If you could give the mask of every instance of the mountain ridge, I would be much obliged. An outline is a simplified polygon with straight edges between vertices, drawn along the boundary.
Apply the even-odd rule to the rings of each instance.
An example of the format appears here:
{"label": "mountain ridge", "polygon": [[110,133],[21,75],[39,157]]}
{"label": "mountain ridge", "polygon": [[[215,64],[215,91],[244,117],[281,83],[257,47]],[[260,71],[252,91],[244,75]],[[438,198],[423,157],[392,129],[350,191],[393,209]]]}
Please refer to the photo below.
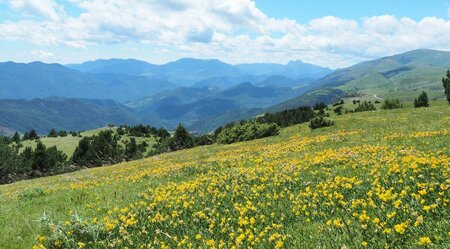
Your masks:
{"label": "mountain ridge", "polygon": [[373,95],[377,95],[383,98],[398,98],[409,101],[413,100],[422,91],[428,91],[430,98],[438,98],[443,97],[442,85],[441,80],[448,68],[450,68],[450,52],[427,49],[418,49],[403,53],[384,57],[374,60],[362,62],[346,68],[338,69],[324,77],[310,83],[305,89],[306,91],[299,96],[273,106],[267,109],[270,112],[288,109],[294,106],[305,105],[311,105],[317,102],[323,102],[330,103],[341,98],[349,98],[356,97],[373,99]]}

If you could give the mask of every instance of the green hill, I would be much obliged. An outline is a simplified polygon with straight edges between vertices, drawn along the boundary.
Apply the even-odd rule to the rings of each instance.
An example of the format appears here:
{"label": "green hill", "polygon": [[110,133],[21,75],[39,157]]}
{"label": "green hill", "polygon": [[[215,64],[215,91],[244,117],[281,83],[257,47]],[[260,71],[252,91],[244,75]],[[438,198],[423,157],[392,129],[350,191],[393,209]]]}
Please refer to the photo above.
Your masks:
{"label": "green hill", "polygon": [[448,211],[450,196],[448,181],[450,174],[450,110],[448,103],[432,101],[430,108],[410,108],[349,114],[332,117],[337,122],[335,126],[312,131],[304,124],[283,129],[279,136],[237,144],[204,146],[113,166],[98,168],[0,186],[0,248],[29,248],[33,245],[44,244],[48,249],[60,246],[64,248],[94,248],[187,247],[204,248],[208,247],[301,248],[382,248],[387,245],[402,248],[418,248],[420,243],[431,243],[429,248],[446,248],[450,243],[450,215]]}
{"label": "green hill", "polygon": [[430,97],[434,99],[444,97],[441,79],[445,76],[445,72],[450,66],[450,52],[430,50],[416,50],[401,54],[361,63],[355,65],[347,68],[337,70],[322,78],[311,83],[307,92],[297,97],[274,106],[268,110],[274,111],[292,108],[301,105],[308,105],[320,101],[331,102],[339,98],[351,98],[356,97],[364,99],[371,99],[395,97],[404,100],[412,101],[423,90],[427,91]]}
{"label": "green hill", "polygon": [[[50,147],[55,146],[64,153],[70,158],[78,145],[79,141],[84,137],[96,135],[101,131],[110,129],[114,130],[117,128],[103,127],[105,128],[100,128],[92,130],[86,131],[80,133],[81,137],[76,136],[76,137],[69,135],[65,137],[44,137],[40,138],[40,139],[46,147]],[[147,148],[147,152],[150,151],[152,145],[156,142],[154,137],[134,137],[137,143],[141,143],[144,141],[149,145]],[[36,145],[36,141],[27,140],[21,142],[23,146],[22,149],[26,147],[30,147],[34,148]],[[126,135],[121,138],[122,146],[125,141],[129,140],[130,136]]]}

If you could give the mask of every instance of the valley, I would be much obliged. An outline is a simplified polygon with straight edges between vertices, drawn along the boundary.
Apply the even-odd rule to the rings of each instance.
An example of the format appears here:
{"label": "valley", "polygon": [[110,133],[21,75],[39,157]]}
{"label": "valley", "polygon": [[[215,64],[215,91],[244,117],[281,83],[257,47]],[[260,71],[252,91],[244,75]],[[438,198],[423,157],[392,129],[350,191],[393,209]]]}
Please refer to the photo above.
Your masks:
{"label": "valley", "polygon": [[[112,123],[117,125],[142,123],[173,130],[180,123],[197,132],[206,133],[213,131],[217,127],[239,119],[245,119],[268,112],[274,112],[322,102],[329,104],[340,99],[351,100],[355,98],[362,100],[375,100],[395,97],[410,102],[423,90],[427,91],[430,98],[436,100],[444,97],[441,80],[449,65],[450,53],[436,50],[416,50],[401,54],[361,63],[344,69],[331,70],[300,62],[292,62],[285,65],[277,64],[252,64],[232,65],[216,60],[183,59],[163,65],[154,65],[142,61],[117,59],[92,61],[81,64],[59,65],[38,63],[24,64],[3,63],[0,67],[0,86],[3,90],[0,94],[0,98],[7,98],[0,101],[0,126],[10,130],[24,131],[33,128],[44,134],[52,128],[79,131],[93,129]],[[33,83],[41,90],[28,94],[19,87],[34,89],[33,85],[27,86],[30,78],[34,78]],[[49,72],[44,76],[34,76],[39,70]],[[65,86],[52,87],[59,82],[64,82]],[[19,92],[12,99],[8,92]],[[14,72],[24,72],[20,77],[14,76]],[[74,92],[68,92],[57,87],[63,87]],[[16,84],[12,85],[11,77],[14,77]],[[190,74],[191,79],[182,77]]]}

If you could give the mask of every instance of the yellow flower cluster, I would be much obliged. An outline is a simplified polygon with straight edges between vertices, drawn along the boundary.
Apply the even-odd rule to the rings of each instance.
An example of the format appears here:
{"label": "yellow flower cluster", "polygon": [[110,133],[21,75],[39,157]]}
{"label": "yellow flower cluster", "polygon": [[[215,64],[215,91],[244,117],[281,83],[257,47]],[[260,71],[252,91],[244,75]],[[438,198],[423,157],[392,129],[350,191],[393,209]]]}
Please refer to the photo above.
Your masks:
{"label": "yellow flower cluster", "polygon": [[448,135],[450,134],[450,130],[441,130],[439,131],[426,131],[410,133],[396,133],[390,134],[384,137],[385,140],[393,140],[401,138],[423,138],[437,136],[443,136]]}
{"label": "yellow flower cluster", "polygon": [[[426,245],[431,244],[430,236],[438,239],[432,243],[442,244],[450,243],[447,224],[450,196],[450,158],[446,155],[409,146],[393,145],[369,145],[339,146],[347,137],[364,135],[362,131],[343,131],[333,134],[305,137],[295,136],[281,142],[267,146],[263,140],[243,144],[233,144],[207,158],[203,163],[196,165],[195,160],[178,163],[152,158],[145,161],[159,166],[141,170],[137,173],[119,176],[133,182],[163,174],[174,174],[173,181],[149,188],[147,192],[141,194],[141,199],[125,208],[112,210],[89,225],[100,227],[95,239],[77,234],[71,235],[65,234],[58,239],[77,242],[79,248],[100,246],[104,248],[266,248],[336,247],[336,243],[341,243],[338,247],[348,246],[352,248]],[[38,244],[48,247],[55,241],[43,240]],[[399,138],[399,135],[390,135],[389,139]],[[338,242],[329,239],[340,237]],[[432,234],[422,234],[427,230]]]}

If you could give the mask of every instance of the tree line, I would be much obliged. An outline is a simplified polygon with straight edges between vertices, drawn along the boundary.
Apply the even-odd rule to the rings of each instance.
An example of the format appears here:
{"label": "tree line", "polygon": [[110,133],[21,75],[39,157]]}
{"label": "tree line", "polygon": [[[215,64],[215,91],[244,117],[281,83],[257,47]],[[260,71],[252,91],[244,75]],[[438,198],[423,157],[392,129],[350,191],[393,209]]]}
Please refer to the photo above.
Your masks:
{"label": "tree line", "polygon": [[67,160],[67,156],[62,152],[58,150],[55,146],[47,148],[40,140],[37,140],[36,148],[27,147],[20,153],[18,144],[12,142],[4,139],[0,139],[0,183],[8,183],[23,179],[33,178],[51,174],[67,172],[69,171]]}
{"label": "tree line", "polygon": [[[148,145],[145,141],[138,143],[134,135],[148,137],[148,134],[152,135],[159,139],[165,138],[171,134],[163,128],[158,128],[142,125],[136,126],[124,126],[118,127],[117,132],[110,130],[101,131],[96,135],[81,138],[72,156],[69,157],[55,146],[47,148],[42,142],[37,132],[33,129],[22,136],[16,131],[12,137],[0,136],[0,184],[12,182],[23,179],[27,179],[44,176],[68,172],[87,167],[94,167],[119,163],[123,161],[128,161],[140,159],[147,155],[146,152]],[[66,136],[71,133],[73,137],[82,135],[78,132],[57,131],[53,129],[48,133],[48,137]],[[33,139],[36,143],[35,150],[31,147],[26,147],[21,150],[24,145],[20,142]],[[130,136],[124,139],[120,142],[124,135]]]}
{"label": "tree line", "polygon": [[310,107],[302,106],[297,108],[274,113],[267,113],[259,117],[233,122],[219,127],[212,133],[199,136],[192,135],[182,124],[178,125],[173,136],[159,139],[153,148],[151,155],[153,155],[190,148],[217,143],[218,144],[228,144],[262,138],[277,135],[279,134],[280,128],[308,122],[316,116],[315,111]]}

